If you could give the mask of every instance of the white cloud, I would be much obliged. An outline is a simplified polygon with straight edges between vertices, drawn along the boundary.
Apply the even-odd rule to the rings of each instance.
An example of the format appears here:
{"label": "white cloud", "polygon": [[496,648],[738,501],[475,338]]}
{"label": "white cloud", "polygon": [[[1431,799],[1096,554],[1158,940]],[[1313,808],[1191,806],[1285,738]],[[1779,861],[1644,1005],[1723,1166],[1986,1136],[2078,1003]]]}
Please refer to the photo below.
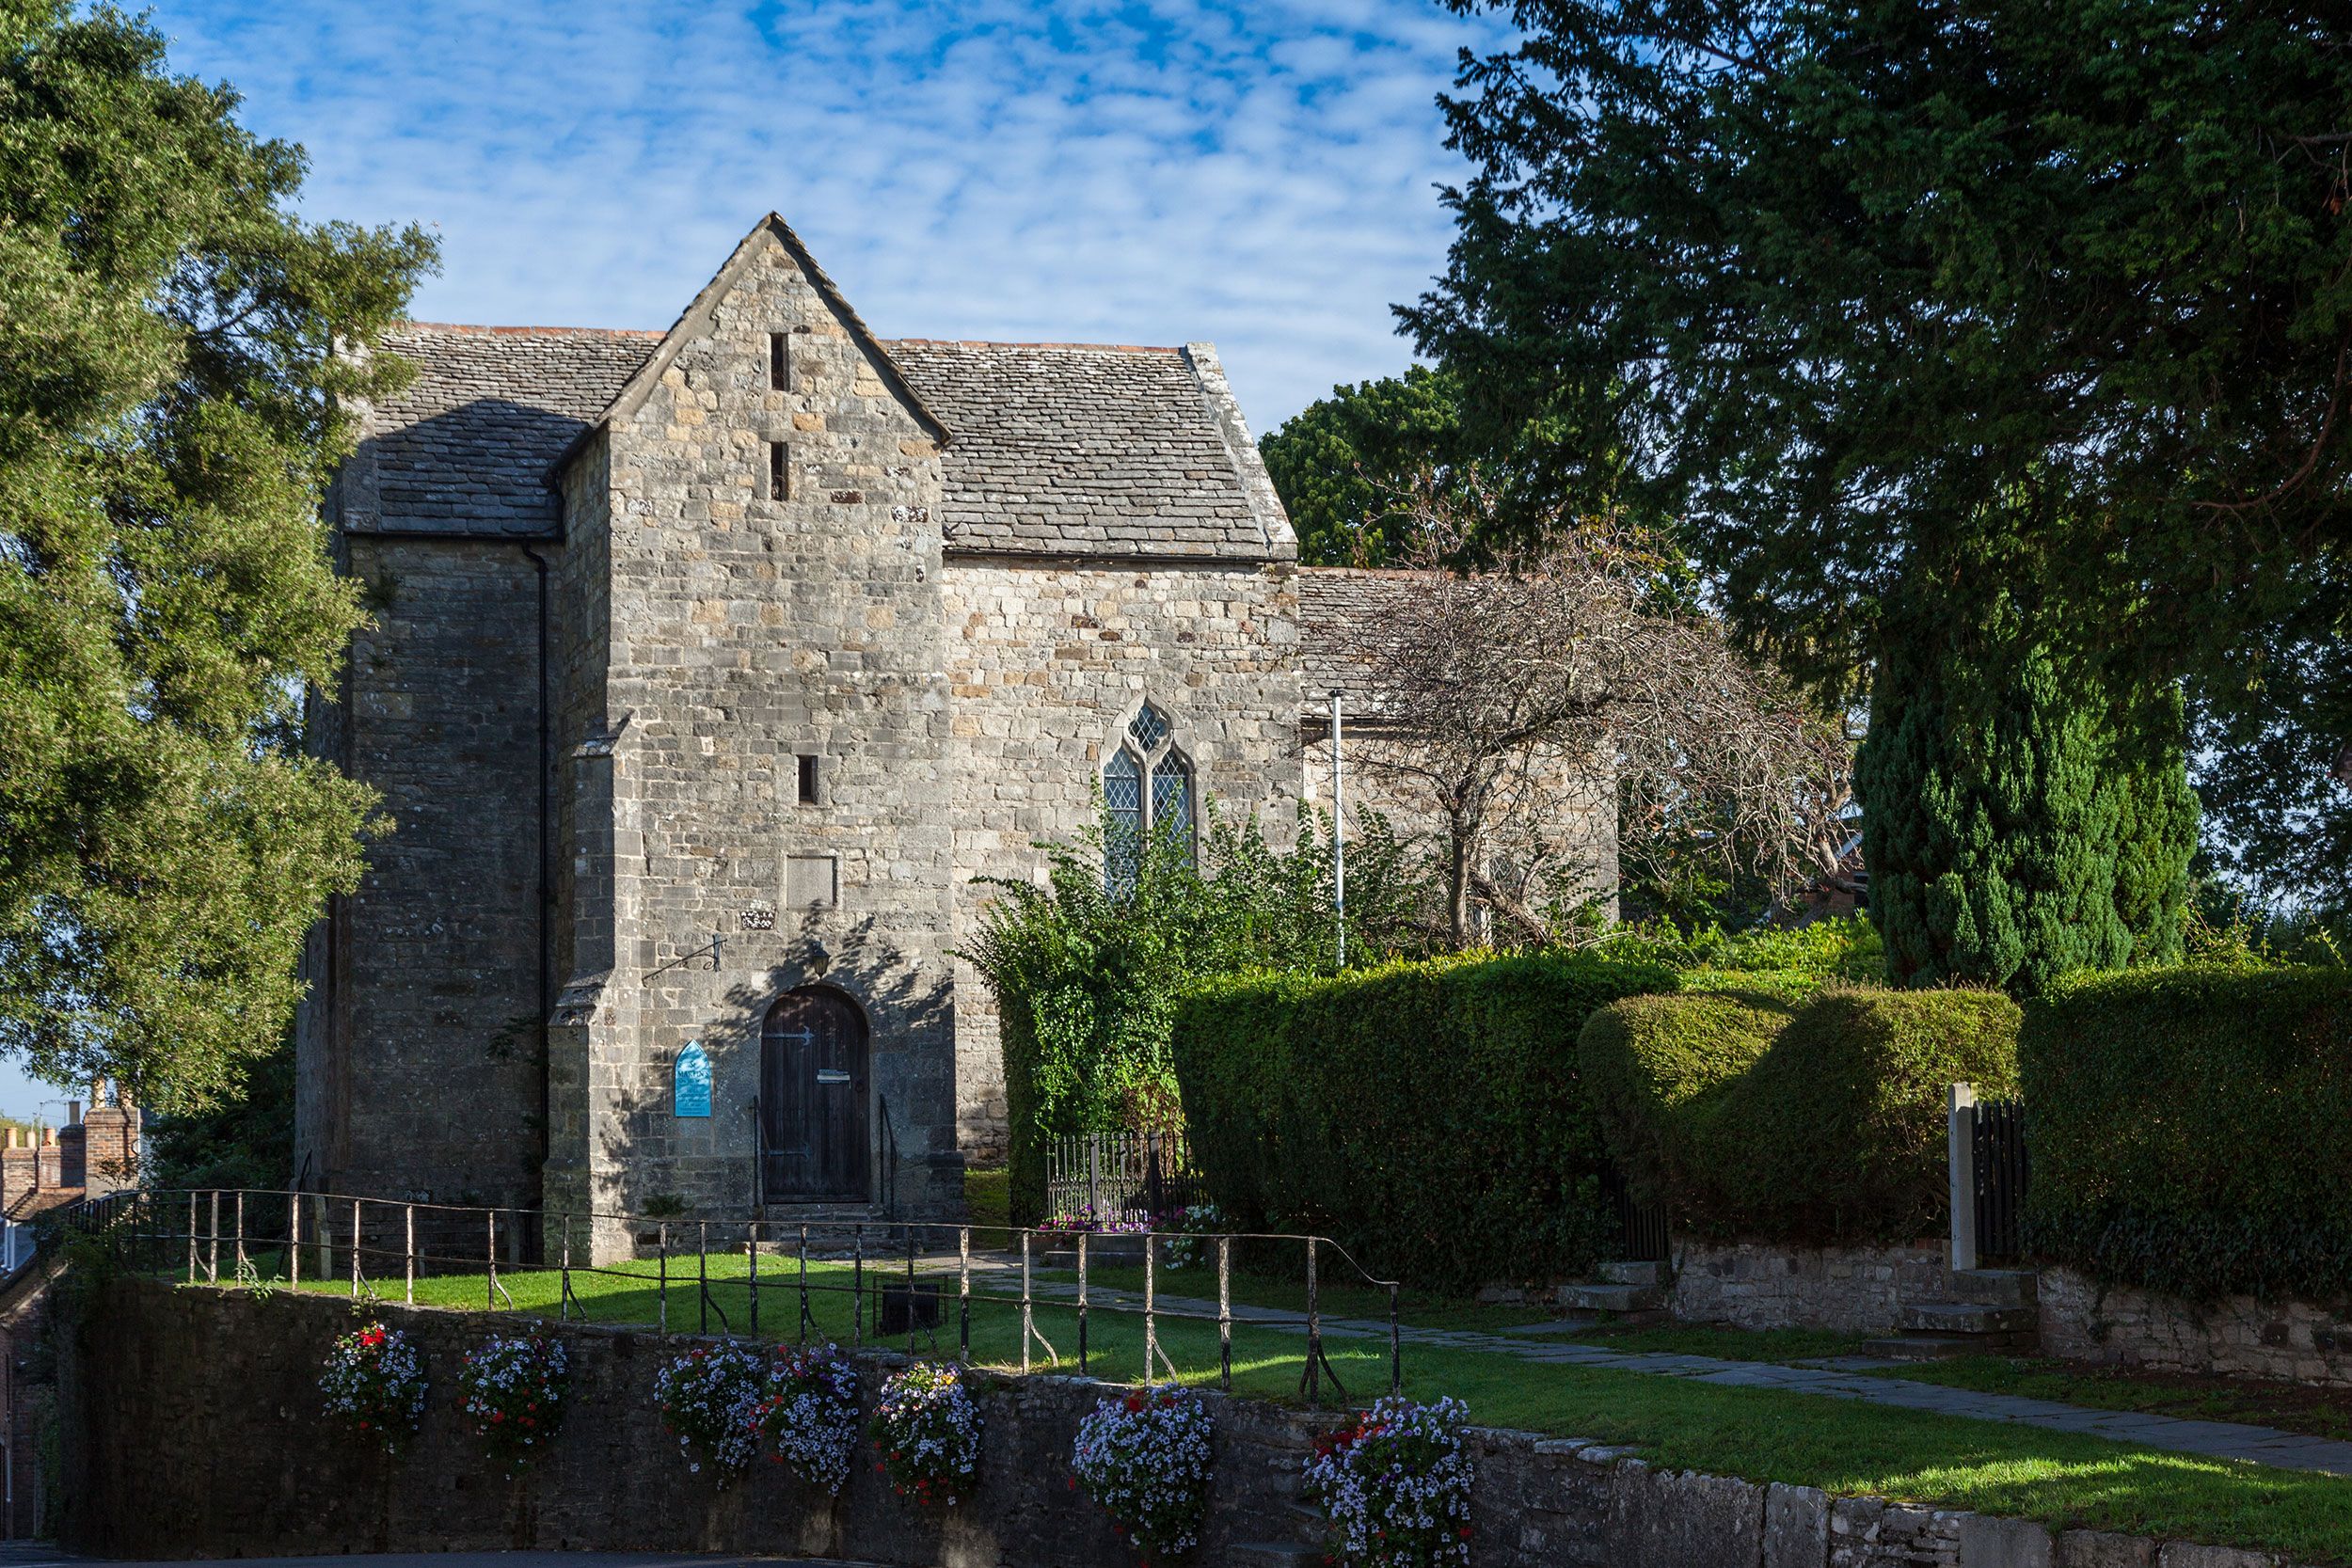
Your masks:
{"label": "white cloud", "polygon": [[313,216],[432,224],[443,237],[445,270],[415,302],[422,317],[523,324],[665,326],[760,213],[779,209],[883,335],[1169,342],[1215,339],[1255,428],[1276,424],[1336,383],[1396,371],[1408,357],[1388,307],[1417,295],[1442,263],[1450,230],[1431,187],[1461,176],[1432,99],[1451,79],[1457,46],[1501,36],[1419,0],[1159,0],[1120,7],[985,0],[788,0],[757,8],[460,0],[283,6],[273,0],[158,0],[176,68],[239,86],[252,128],[305,143],[313,161],[305,204]]}

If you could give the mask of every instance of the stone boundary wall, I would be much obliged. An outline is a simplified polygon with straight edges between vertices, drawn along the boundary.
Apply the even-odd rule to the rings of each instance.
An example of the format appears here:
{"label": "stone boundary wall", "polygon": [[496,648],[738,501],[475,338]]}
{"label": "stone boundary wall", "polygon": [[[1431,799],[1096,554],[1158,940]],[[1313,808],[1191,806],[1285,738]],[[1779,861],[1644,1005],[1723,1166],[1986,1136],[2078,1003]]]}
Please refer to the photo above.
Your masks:
{"label": "stone boundary wall", "polygon": [[[68,1548],[96,1555],[156,1558],[547,1548],[821,1555],[912,1568],[1127,1568],[1135,1560],[1090,1501],[1066,1484],[1072,1435],[1104,1386],[1073,1379],[975,1377],[984,1418],[984,1474],[965,1508],[927,1511],[895,1497],[863,1462],[837,1504],[764,1463],[729,1490],[688,1470],[651,1405],[655,1370],[682,1345],[633,1330],[546,1325],[572,1353],[572,1405],[546,1457],[519,1482],[491,1472],[454,1413],[453,1372],[463,1353],[492,1329],[513,1332],[516,1318],[387,1307],[382,1314],[418,1336],[433,1384],[423,1431],[403,1457],[387,1458],[324,1422],[314,1381],[328,1343],[354,1322],[347,1301],[117,1280],[105,1285],[69,1336],[60,1368]],[[1474,1568],[2279,1568],[2270,1555],[2040,1526],[1654,1467],[1626,1449],[1484,1429],[1475,1433]],[[1246,1545],[1312,1546],[1317,1521],[1296,1502],[1296,1476],[1324,1418],[1238,1400],[1214,1399],[1217,1474],[1200,1564],[1280,1561]],[[871,1355],[861,1366],[869,1387],[893,1358]]]}
{"label": "stone boundary wall", "polygon": [[2185,1372],[2293,1380],[2324,1386],[2352,1387],[2352,1302],[2327,1307],[2296,1302],[2266,1303],[2240,1295],[2203,1307],[2134,1287],[2102,1287],[2073,1269],[2043,1268],[2039,1282],[2040,1328],[2044,1354],[2066,1358]]}
{"label": "stone boundary wall", "polygon": [[[2040,1350],[2051,1357],[2185,1373],[2287,1380],[2326,1387],[2352,1387],[2352,1304],[2265,1303],[2242,1295],[2205,1307],[2133,1287],[2104,1287],[2074,1270],[2047,1266],[2039,1272]],[[1743,1329],[1810,1328],[1869,1335],[1895,1335],[1903,1307],[1952,1299],[1946,1247],[1940,1240],[1886,1247],[1802,1248],[1764,1243],[1710,1243],[1678,1241],[1666,1307],[1677,1322],[1730,1324]]]}
{"label": "stone boundary wall", "polygon": [[1677,1321],[1728,1323],[1745,1329],[1806,1327],[1858,1334],[1896,1333],[1904,1306],[1949,1298],[1949,1276],[1947,1248],[1939,1242],[1874,1248],[1797,1248],[1760,1243],[1712,1244],[1679,1240],[1675,1246],[1674,1276],[1667,1305]]}

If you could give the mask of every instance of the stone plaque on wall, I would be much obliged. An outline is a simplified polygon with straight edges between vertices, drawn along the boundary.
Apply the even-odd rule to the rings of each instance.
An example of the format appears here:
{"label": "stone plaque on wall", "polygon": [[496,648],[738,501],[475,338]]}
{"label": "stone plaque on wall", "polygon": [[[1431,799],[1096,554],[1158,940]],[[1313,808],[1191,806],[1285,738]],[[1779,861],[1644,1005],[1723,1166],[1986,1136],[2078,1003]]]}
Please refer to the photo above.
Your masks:
{"label": "stone plaque on wall", "polygon": [[836,907],[838,896],[837,857],[830,855],[796,856],[787,857],[785,896],[787,906],[795,910],[830,909]]}

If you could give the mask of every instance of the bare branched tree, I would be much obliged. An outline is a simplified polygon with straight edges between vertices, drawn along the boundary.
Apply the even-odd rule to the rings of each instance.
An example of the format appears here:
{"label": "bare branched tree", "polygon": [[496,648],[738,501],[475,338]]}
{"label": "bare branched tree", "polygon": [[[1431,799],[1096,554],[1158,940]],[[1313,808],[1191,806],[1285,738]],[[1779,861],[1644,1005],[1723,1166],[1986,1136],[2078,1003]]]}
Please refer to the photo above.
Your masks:
{"label": "bare branched tree", "polygon": [[1455,568],[1492,499],[1476,479],[1417,480],[1408,494],[1417,544],[1406,569],[1380,574],[1375,602],[1341,631],[1348,661],[1361,671],[1362,715],[1350,762],[1386,784],[1399,805],[1441,828],[1447,927],[1456,947],[1471,941],[1473,900],[1537,941],[1558,935],[1544,907],[1560,893],[1604,894],[1613,890],[1562,888],[1558,878],[1592,835],[1621,832],[1631,843],[1701,817],[1728,869],[1757,872],[1783,890],[1834,866],[1842,840],[1851,750],[1836,728],[1808,710],[1780,678],[1741,657],[1714,618],[1668,602],[1659,590],[1666,562],[1647,539],[1613,522],[1558,516],[1543,546],[1508,550],[1470,575]]}

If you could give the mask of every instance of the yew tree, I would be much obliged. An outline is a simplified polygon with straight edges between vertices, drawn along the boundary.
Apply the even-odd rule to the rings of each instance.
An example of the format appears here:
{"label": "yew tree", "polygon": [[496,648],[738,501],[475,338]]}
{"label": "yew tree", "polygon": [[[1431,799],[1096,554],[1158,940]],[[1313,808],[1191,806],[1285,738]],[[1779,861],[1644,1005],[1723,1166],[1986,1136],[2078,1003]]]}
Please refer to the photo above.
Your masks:
{"label": "yew tree", "polygon": [[305,170],[300,150],[241,128],[233,91],[170,74],[161,37],[144,22],[48,0],[0,2],[0,1047],[53,1081],[108,1076],[167,1111],[214,1100],[279,1040],[294,1001],[299,943],[329,894],[355,885],[371,797],[298,746],[305,688],[327,692],[362,607],[331,567],[319,509],[324,486],[352,436],[351,404],[396,386],[397,361],[357,354],[396,318],[435,251],[421,232],[306,223],[291,212]]}
{"label": "yew tree", "polygon": [[[1889,606],[1930,606],[1935,625],[2022,613],[2065,683],[2161,733],[2185,682],[2231,798],[2327,825],[2352,814],[2352,688],[2324,679],[2329,648],[2352,629],[2352,38],[2340,7],[2305,0],[1454,0],[1457,9],[1507,11],[1519,37],[1501,52],[1464,56],[1448,123],[1475,177],[1447,196],[1459,224],[1444,277],[1402,316],[1422,350],[1458,378],[1471,437],[1547,413],[1596,438],[1554,452],[1552,480],[1571,499],[1622,453],[1649,506],[1682,519],[1684,543],[1722,578],[1725,612],[1748,641],[1833,693],[1851,694],[1886,645],[1916,635]],[[2311,842],[2298,833],[2238,839],[2280,861]],[[2302,879],[2352,868],[2302,859]]]}

